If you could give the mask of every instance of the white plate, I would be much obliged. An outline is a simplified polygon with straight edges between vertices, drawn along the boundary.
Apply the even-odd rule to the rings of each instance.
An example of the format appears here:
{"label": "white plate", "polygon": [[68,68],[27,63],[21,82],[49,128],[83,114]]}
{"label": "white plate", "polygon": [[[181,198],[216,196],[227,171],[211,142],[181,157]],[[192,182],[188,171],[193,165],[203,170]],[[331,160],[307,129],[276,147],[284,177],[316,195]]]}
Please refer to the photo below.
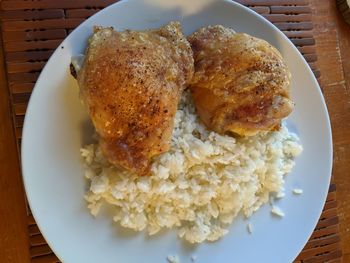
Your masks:
{"label": "white plate", "polygon": [[[187,0],[168,1],[154,0],[137,1],[131,0],[114,4],[90,18],[70,34],[52,56],[39,77],[29,103],[23,132],[22,155],[23,176],[28,199],[34,216],[44,236],[55,253],[62,261],[74,263],[81,262],[87,263],[106,262],[151,263],[166,262],[167,254],[178,254],[182,262],[191,262],[190,255],[197,254],[199,263],[226,262],[291,262],[301,250],[312,232],[320,215],[328,191],[332,161],[332,146],[330,125],[325,103],[318,85],[309,67],[292,43],[276,28],[266,20],[243,6],[229,1]],[[176,236],[175,231],[170,231],[160,236],[148,238],[143,234],[135,234],[121,230],[113,224],[111,218],[100,216],[96,219],[90,216],[83,199],[85,187],[79,149],[87,138],[87,116],[79,101],[77,85],[69,73],[70,56],[83,52],[94,25],[113,26],[117,29],[142,29],[158,27],[171,20],[181,20],[186,35],[204,25],[222,24],[267,40],[280,50],[292,72],[292,96],[296,103],[295,110],[288,120],[289,128],[298,133],[304,146],[304,151],[298,159],[296,166],[286,180],[286,197],[278,203],[287,216],[281,220],[270,215],[268,204],[262,208],[250,219],[254,226],[254,233],[250,236],[246,230],[246,223],[241,219],[235,220],[230,229],[230,233],[219,241],[214,243],[207,243],[196,246],[186,246]],[[295,196],[290,191],[296,187],[304,189],[302,196]]]}

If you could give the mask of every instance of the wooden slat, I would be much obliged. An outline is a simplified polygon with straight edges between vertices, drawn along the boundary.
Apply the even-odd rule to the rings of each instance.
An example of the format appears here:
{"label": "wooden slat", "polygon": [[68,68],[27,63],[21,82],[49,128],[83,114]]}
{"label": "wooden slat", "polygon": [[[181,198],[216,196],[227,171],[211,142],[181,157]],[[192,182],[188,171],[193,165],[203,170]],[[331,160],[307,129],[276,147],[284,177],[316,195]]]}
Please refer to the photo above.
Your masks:
{"label": "wooden slat", "polygon": [[18,150],[19,149],[21,149],[21,139],[17,139]]}
{"label": "wooden slat", "polygon": [[270,9],[272,14],[306,14],[311,13],[311,8],[308,6],[271,6]]}
{"label": "wooden slat", "polygon": [[7,69],[8,73],[14,73],[34,71],[40,70],[45,66],[46,62],[25,62],[13,63],[9,62],[11,63],[7,63]]}
{"label": "wooden slat", "polygon": [[[342,252],[338,249],[337,250],[331,251],[324,256],[329,257],[329,259],[325,261],[323,255],[316,255],[312,257],[304,258],[299,255],[293,263],[298,263],[296,262],[303,263],[343,263],[342,259],[341,261]],[[323,261],[322,259],[323,257]]]}
{"label": "wooden slat", "polygon": [[50,254],[48,255],[36,257],[34,257],[31,259],[31,263],[54,263],[59,262],[57,257],[53,254]]}
{"label": "wooden slat", "polygon": [[34,225],[36,225],[35,219],[34,219],[33,215],[28,215],[27,220],[29,226]]}
{"label": "wooden slat", "polygon": [[64,9],[77,8],[96,7],[101,8],[105,7],[110,4],[116,2],[116,0],[74,0],[75,1],[69,0],[43,0],[39,1],[2,1],[1,5],[1,9],[6,10],[13,10],[36,9],[53,9],[62,8]]}
{"label": "wooden slat", "polygon": [[327,197],[327,201],[326,199],[327,203],[329,201],[334,201],[336,198],[336,193],[334,192],[330,192]]}
{"label": "wooden slat", "polygon": [[283,31],[283,32],[287,37],[292,38],[312,38],[313,34],[311,30],[307,30],[303,31]]}
{"label": "wooden slat", "polygon": [[2,21],[13,20],[24,20],[29,19],[27,20],[44,19],[63,18],[65,14],[63,9],[53,9],[49,10],[22,10],[4,11],[0,11],[0,18]]}
{"label": "wooden slat", "polygon": [[315,40],[312,38],[306,38],[296,39],[292,38],[291,41],[292,41],[294,45],[298,46],[302,46],[315,45]]}
{"label": "wooden slat", "polygon": [[[333,262],[334,263],[340,263],[344,262],[341,259],[342,253],[340,249],[340,247],[337,247],[339,248],[333,251],[330,251],[327,253],[320,255],[317,254],[316,256],[309,258],[303,260],[303,263],[325,263],[325,262],[329,263]],[[344,263],[346,263],[345,261]]]}
{"label": "wooden slat", "polygon": [[[342,251],[339,250],[335,251],[334,251],[328,254],[332,254],[332,258],[331,256],[332,259],[328,260],[327,263],[342,263],[344,262],[342,256],[343,255]],[[338,253],[335,253],[336,252]]]}
{"label": "wooden slat", "polygon": [[48,255],[53,253],[50,247],[46,244],[45,245],[35,246],[31,247],[30,249],[30,253],[32,256],[33,257],[37,257],[45,255]]}
{"label": "wooden slat", "polygon": [[17,127],[16,129],[15,127],[15,132],[16,138],[22,138],[22,127]]}
{"label": "wooden slat", "polygon": [[305,54],[304,57],[307,62],[313,62],[317,61],[317,55],[315,54]]}
{"label": "wooden slat", "polygon": [[249,8],[260,14],[269,14],[270,12],[270,7],[266,6],[254,6]]}
{"label": "wooden slat", "polygon": [[14,62],[39,61],[45,61],[51,56],[54,51],[55,50],[47,50],[49,51],[44,51],[16,52],[10,52],[6,53],[6,61],[9,62]]}
{"label": "wooden slat", "polygon": [[332,208],[336,208],[337,206],[337,201],[329,201],[331,202],[326,202],[325,207],[324,205],[324,210],[327,210]]}
{"label": "wooden slat", "polygon": [[[313,70],[313,71],[315,78],[317,78],[318,79],[321,75],[320,71],[318,68],[317,70]],[[321,88],[322,93],[323,91],[322,86]]]}
{"label": "wooden slat", "polygon": [[87,18],[99,11],[99,9],[70,9],[66,11],[66,17],[69,18]]}
{"label": "wooden slat", "polygon": [[33,83],[15,83],[10,85],[9,84],[11,92],[15,94],[26,93],[30,93],[32,91],[35,84]]}
{"label": "wooden slat", "polygon": [[39,72],[35,72],[33,73],[9,73],[8,76],[8,81],[11,83],[30,82],[35,82],[40,74]]}
{"label": "wooden slat", "polygon": [[15,114],[18,115],[24,115],[26,111],[27,107],[27,104],[15,104],[14,106]]}
{"label": "wooden slat", "polygon": [[339,226],[335,225],[325,228],[321,229],[315,229],[315,230],[311,236],[311,239],[316,238],[322,237],[324,236],[336,234],[339,230]]}
{"label": "wooden slat", "polygon": [[236,2],[238,2],[244,5],[255,6],[255,5],[262,6],[272,6],[277,5],[279,6],[284,5],[288,6],[291,5],[306,6],[308,5],[308,1],[306,0],[236,0]]}
{"label": "wooden slat", "polygon": [[5,31],[3,32],[3,36],[4,42],[15,41],[40,40],[61,39],[63,40],[67,35],[66,30],[64,29],[50,29],[48,30],[44,29],[46,30],[34,31]]}
{"label": "wooden slat", "polygon": [[84,19],[78,18],[69,18],[67,19],[53,19],[34,21],[7,21],[3,22],[2,27],[3,31],[19,31],[37,29],[56,29],[67,28],[71,29],[76,27],[81,23],[85,20]]}
{"label": "wooden slat", "polygon": [[328,244],[320,247],[314,248],[304,249],[300,254],[300,258],[306,258],[315,256],[315,255],[324,253],[335,250],[339,249],[339,244],[337,243],[331,243],[333,244]]}
{"label": "wooden slat", "polygon": [[330,218],[333,217],[337,216],[337,208],[329,208],[331,209],[327,209],[323,211],[320,217],[320,219]]}
{"label": "wooden slat", "polygon": [[36,225],[32,225],[28,227],[28,231],[30,236],[32,236],[40,234],[40,231],[37,225],[35,224]]}
{"label": "wooden slat", "polygon": [[313,25],[312,22],[303,22],[297,23],[279,22],[275,22],[277,23],[273,23],[281,30],[309,30],[313,29]]}
{"label": "wooden slat", "polygon": [[63,40],[45,40],[47,41],[42,41],[16,42],[9,42],[5,43],[5,51],[8,52],[26,51],[42,49],[56,49],[62,41]]}
{"label": "wooden slat", "polygon": [[316,239],[310,240],[308,242],[305,246],[304,249],[307,249],[322,246],[328,244],[330,244],[340,242],[340,238],[338,234],[334,235],[332,235]]}
{"label": "wooden slat", "polygon": [[336,190],[336,185],[333,183],[331,183],[329,188],[329,192],[335,192]]}
{"label": "wooden slat", "polygon": [[28,103],[30,96],[30,94],[28,93],[23,93],[21,94],[12,94],[12,103],[16,104],[21,103]]}
{"label": "wooden slat", "polygon": [[30,236],[29,239],[30,245],[33,246],[43,245],[47,243],[46,242],[44,238],[41,234],[37,234],[39,235]]}
{"label": "wooden slat", "polygon": [[317,69],[317,65],[313,62],[309,62],[311,63],[308,63],[311,69],[313,70]]}
{"label": "wooden slat", "polygon": [[307,54],[312,53],[313,55],[316,51],[316,47],[314,46],[301,46],[297,47],[299,51],[303,54]]}
{"label": "wooden slat", "polygon": [[15,116],[15,126],[18,127],[23,127],[24,120],[24,116]]}
{"label": "wooden slat", "polygon": [[[25,197],[26,205],[27,203],[26,208],[27,216],[31,216],[32,215],[31,210],[28,203],[27,197]],[[20,139],[16,141],[21,141],[21,139]],[[24,117],[23,115],[22,117]]]}
{"label": "wooden slat", "polygon": [[320,229],[331,226],[336,225],[339,223],[339,218],[338,220],[337,214],[332,217],[326,219],[320,220],[319,220],[317,224],[316,229]]}
{"label": "wooden slat", "polygon": [[271,22],[301,22],[310,21],[311,19],[311,14],[302,14],[294,15],[276,14],[264,14],[263,16],[269,20]]}

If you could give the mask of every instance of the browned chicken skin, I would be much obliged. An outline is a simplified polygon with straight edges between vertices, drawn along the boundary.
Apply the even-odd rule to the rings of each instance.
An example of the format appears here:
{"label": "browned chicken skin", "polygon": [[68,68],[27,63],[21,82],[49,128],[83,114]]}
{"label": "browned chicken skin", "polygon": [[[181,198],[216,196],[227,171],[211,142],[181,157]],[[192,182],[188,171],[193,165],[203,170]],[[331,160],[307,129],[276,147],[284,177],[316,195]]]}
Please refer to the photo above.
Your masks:
{"label": "browned chicken skin", "polygon": [[81,97],[87,108],[100,139],[101,149],[110,162],[130,170],[140,175],[149,173],[151,158],[168,150],[170,146],[174,118],[177,108],[178,102],[182,92],[193,75],[193,55],[189,44],[182,33],[179,22],[172,22],[158,30],[116,32],[111,28],[97,28],[90,39],[84,62],[77,76]]}
{"label": "browned chicken skin", "polygon": [[294,105],[290,98],[290,73],[280,53],[266,41],[241,33],[236,33],[231,29],[220,26],[210,26],[199,30],[188,37],[194,53],[195,71],[190,87],[198,113],[204,123],[210,128],[219,133],[232,132],[244,136],[254,135],[260,131],[267,131],[279,128],[281,119],[289,115],[293,109]]}

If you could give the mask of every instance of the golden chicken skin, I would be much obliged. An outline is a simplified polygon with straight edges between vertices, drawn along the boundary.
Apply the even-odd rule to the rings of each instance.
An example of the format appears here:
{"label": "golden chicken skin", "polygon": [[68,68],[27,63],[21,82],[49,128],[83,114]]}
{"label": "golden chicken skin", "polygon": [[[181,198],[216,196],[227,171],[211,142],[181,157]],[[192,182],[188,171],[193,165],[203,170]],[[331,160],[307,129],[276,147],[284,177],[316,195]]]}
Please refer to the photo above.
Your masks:
{"label": "golden chicken skin", "polygon": [[156,30],[136,31],[127,30],[119,33],[111,28],[96,28],[90,40],[81,69],[77,73],[77,79],[80,90],[80,95],[86,107],[100,139],[100,145],[103,153],[111,163],[141,175],[149,174],[152,157],[169,150],[170,145],[174,119],[181,93],[192,78],[194,69],[192,49],[181,30],[179,22],[172,22]]}
{"label": "golden chicken skin", "polygon": [[265,41],[243,33],[237,33],[232,29],[217,25],[202,28],[188,37],[194,54],[195,72],[190,87],[198,114],[204,123],[211,129],[221,134],[232,133],[244,136],[254,135],[261,131],[278,130],[282,119],[289,115],[293,111],[294,104],[290,97],[290,85],[291,75],[281,55],[278,50]]}

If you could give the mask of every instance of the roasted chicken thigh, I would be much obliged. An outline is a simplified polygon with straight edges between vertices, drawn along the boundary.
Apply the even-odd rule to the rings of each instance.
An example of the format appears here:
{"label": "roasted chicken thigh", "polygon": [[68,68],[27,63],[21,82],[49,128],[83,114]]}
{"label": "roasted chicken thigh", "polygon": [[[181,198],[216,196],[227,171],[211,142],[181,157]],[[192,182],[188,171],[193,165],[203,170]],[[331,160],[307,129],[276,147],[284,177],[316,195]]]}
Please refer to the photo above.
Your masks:
{"label": "roasted chicken thigh", "polygon": [[189,82],[193,75],[193,55],[189,44],[182,32],[179,22],[172,22],[159,29],[142,31],[135,31],[127,30],[119,33],[111,28],[96,28],[90,40],[81,69],[77,73],[77,79],[80,90],[80,94],[100,138],[100,145],[103,152],[109,161],[114,164],[123,167],[140,175],[149,173],[151,158],[168,150],[170,146],[174,118],[181,93]]}
{"label": "roasted chicken thigh", "polygon": [[219,133],[234,133],[243,136],[250,136],[262,131],[274,130],[279,128],[281,120],[293,111],[294,104],[290,97],[290,85],[291,75],[279,51],[267,42],[243,33],[237,33],[231,29],[219,25],[201,28],[190,36],[188,38],[194,53],[195,73],[190,85],[197,111],[203,122],[210,128]]}

